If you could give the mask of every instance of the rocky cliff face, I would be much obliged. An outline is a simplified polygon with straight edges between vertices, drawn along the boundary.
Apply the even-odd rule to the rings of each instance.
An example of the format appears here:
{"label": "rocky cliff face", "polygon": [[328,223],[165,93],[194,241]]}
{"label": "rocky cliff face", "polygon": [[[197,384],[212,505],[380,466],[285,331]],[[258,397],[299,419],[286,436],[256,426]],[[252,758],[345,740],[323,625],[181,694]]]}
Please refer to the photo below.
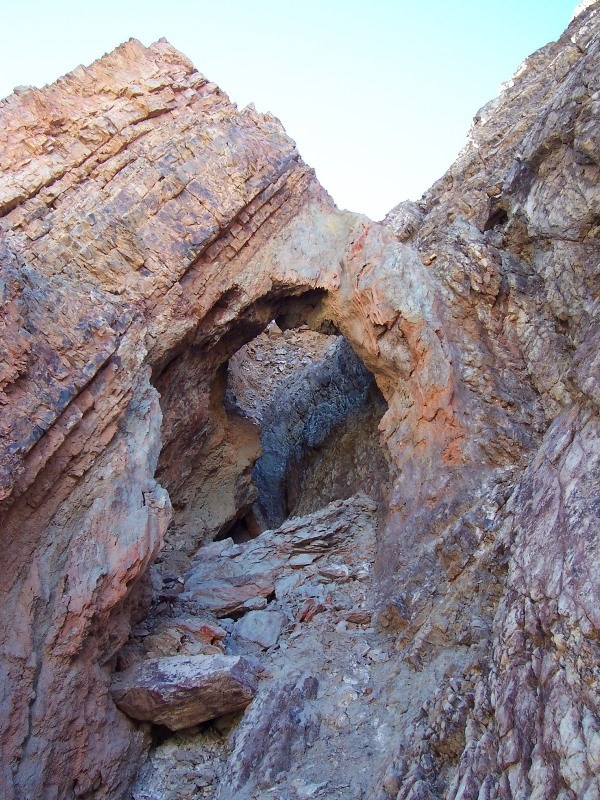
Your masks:
{"label": "rocky cliff face", "polygon": [[[280,674],[267,675],[232,741],[232,783],[219,788],[222,797],[264,797],[279,782],[291,796],[434,798],[595,798],[600,791],[598,683],[598,329],[599,5],[583,7],[561,39],[532,55],[495,100],[478,113],[465,149],[445,176],[417,203],[402,203],[380,223],[336,209],[275,118],[235,106],[163,40],[147,48],[134,41],[44,89],[20,91],[0,104],[0,260],[3,292],[0,443],[2,662],[0,785],[6,798],[124,798],[150,743],[151,728],[118,711],[110,692],[112,671],[158,653],[125,641],[152,601],[151,619],[159,631],[174,602],[187,615],[207,591],[199,545],[225,531],[257,496],[251,473],[261,448],[254,424],[232,413],[225,399],[228,360],[271,323],[342,335],[372,376],[388,407],[378,426],[387,486],[377,494],[372,525],[340,503],[324,516],[331,530],[362,536],[373,565],[369,595],[350,619],[350,635],[371,637],[362,657],[376,666],[347,702],[352,716],[368,723],[372,745],[355,763],[364,769],[341,787],[327,772],[308,784],[310,748],[358,747],[358,740],[335,737],[335,690],[325,680],[320,724],[316,683],[331,671],[319,661],[319,648],[301,644],[303,673],[290,688]],[[232,623],[210,638],[209,647],[239,649],[233,627],[274,598],[260,592],[234,600]],[[269,740],[268,719],[278,720],[286,746],[262,769],[250,731]],[[303,558],[289,566],[314,582],[360,580],[360,568],[323,573]],[[272,613],[306,626],[317,613],[286,600]],[[318,632],[339,624],[335,604],[324,592]],[[332,464],[343,465],[349,449],[338,442]],[[340,671],[368,669],[349,660]],[[294,742],[303,706],[310,709]],[[168,547],[149,570],[166,535]],[[405,689],[385,697],[382,685]]]}

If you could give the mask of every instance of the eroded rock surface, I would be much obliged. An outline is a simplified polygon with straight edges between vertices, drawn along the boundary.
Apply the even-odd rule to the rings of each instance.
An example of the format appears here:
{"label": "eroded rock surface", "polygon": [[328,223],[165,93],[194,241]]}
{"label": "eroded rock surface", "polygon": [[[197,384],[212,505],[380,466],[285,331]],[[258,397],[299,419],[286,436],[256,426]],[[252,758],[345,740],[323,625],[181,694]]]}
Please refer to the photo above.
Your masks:
{"label": "eroded rock surface", "polygon": [[388,466],[380,441],[378,425],[388,407],[372,376],[342,336],[318,334],[304,326],[299,330],[287,329],[283,333],[274,321],[266,331],[239,351],[228,364],[228,401],[244,416],[254,421],[260,430],[261,452],[251,471],[258,496],[252,507],[252,514],[259,528],[273,528],[290,516],[298,516],[313,512],[335,499],[346,499],[361,490],[382,501],[388,487]]}
{"label": "eroded rock surface", "polygon": [[[236,607],[237,621],[223,617],[224,607],[213,609],[220,617],[213,622],[229,630],[222,642],[226,652],[257,660],[262,669],[258,693],[241,720],[216,720],[213,725],[192,729],[155,747],[141,768],[132,793],[134,800],[157,798],[173,800],[197,789],[202,797],[267,799],[273,796],[332,798],[336,800],[369,796],[373,789],[373,764],[392,760],[407,708],[415,715],[444,677],[448,652],[417,673],[393,655],[393,639],[374,628],[375,599],[372,566],[376,544],[376,510],[374,502],[362,494],[336,502],[313,514],[286,522],[283,527],[236,546],[230,539],[205,547],[206,557],[190,573],[191,596],[180,595],[168,614],[172,626],[187,618],[195,602],[205,603],[205,598],[195,594],[196,584],[216,574],[234,591],[240,587],[238,579],[246,564],[251,584],[257,574],[270,576],[274,588],[260,611],[247,610],[255,604]],[[269,647],[238,634],[244,621],[254,630],[256,615],[287,622]],[[162,627],[162,614],[157,607],[136,630],[137,641],[144,647]],[[466,660],[458,648],[453,653],[458,665]],[[137,659],[146,658],[138,648]]]}
{"label": "eroded rock surface", "polygon": [[[328,642],[343,650],[341,672],[352,679],[345,713],[315,655],[327,640],[325,622],[314,636],[297,635],[283,626],[273,645],[254,644],[256,658],[269,660],[276,687],[294,679],[303,734],[271,758],[264,754],[268,787],[245,746],[244,717],[229,740],[225,731],[182,733],[166,746],[206,766],[193,786],[227,792],[216,764],[232,746],[250,777],[234,791],[266,794],[280,779],[291,796],[591,800],[598,792],[598,2],[585,4],[559,41],[537,51],[477,116],[467,145],[451,169],[418,203],[402,203],[381,223],[337,210],[273,116],[238,109],[165,41],[144,47],[134,40],[46,88],[21,91],[0,104],[0,536],[6,557],[0,578],[0,785],[6,798],[123,798],[149,745],[148,728],[132,723],[110,700],[111,673],[147,657],[218,655],[237,640],[213,616],[219,603],[225,620],[248,611],[287,614],[291,626],[332,613],[317,574],[328,545],[287,551],[297,521],[235,549],[233,543],[197,547],[228,530],[256,495],[251,472],[261,447],[254,424],[230,413],[225,400],[229,359],[276,319],[280,327],[340,333],[373,377],[388,407],[378,426],[390,488],[379,495],[365,595],[338,526],[352,504],[323,510],[321,542],[331,542],[340,560],[325,565],[327,579],[343,592],[357,589],[345,621],[366,626],[359,647],[382,653],[367,679],[362,654],[340,644],[343,625]],[[122,648],[152,602],[148,646],[134,637]],[[326,761],[350,776],[335,786],[317,767]],[[340,737],[324,735],[324,720],[340,718]],[[264,708],[278,709],[264,674]],[[291,675],[285,647],[306,667]],[[149,571],[169,527],[167,554]],[[412,683],[406,701],[385,698]],[[353,731],[371,731],[364,751]],[[328,463],[343,464],[341,440]],[[204,736],[204,746],[190,745],[190,735]],[[220,572],[202,572],[211,558]]]}
{"label": "eroded rock surface", "polygon": [[274,320],[265,331],[239,350],[230,360],[228,367],[228,390],[231,396],[231,402],[237,405],[243,414],[260,426],[265,409],[271,404],[275,396],[288,388],[299,372],[326,359],[335,347],[339,337],[325,335],[311,330],[305,325],[300,329],[287,329],[283,332]]}

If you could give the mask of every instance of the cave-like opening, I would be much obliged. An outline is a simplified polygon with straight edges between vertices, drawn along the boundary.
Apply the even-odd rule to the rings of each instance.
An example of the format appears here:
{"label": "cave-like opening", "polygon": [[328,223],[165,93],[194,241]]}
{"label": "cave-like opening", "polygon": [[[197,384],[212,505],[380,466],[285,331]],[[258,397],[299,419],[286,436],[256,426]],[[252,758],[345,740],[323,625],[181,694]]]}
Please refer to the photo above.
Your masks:
{"label": "cave-like opening", "polygon": [[[169,492],[175,515],[157,562],[167,574],[181,572],[189,558],[203,543],[230,538],[241,544],[292,517],[311,513],[338,499],[363,491],[379,503],[387,485],[388,465],[380,443],[378,425],[388,407],[372,375],[350,345],[323,312],[323,293],[311,291],[298,297],[271,298],[234,314],[227,299],[219,304],[192,341],[172,356],[155,377],[163,412],[163,443],[157,476]],[[230,298],[233,305],[240,300],[237,293]]]}
{"label": "cave-like opening", "polygon": [[[227,408],[257,425],[262,450],[252,469],[252,480],[258,496],[243,518],[245,527],[249,532],[278,527],[286,518],[310,513],[336,499],[345,499],[360,489],[373,496],[379,492],[386,465],[379,442],[378,423],[387,407],[374,379],[343,336],[312,331],[307,325],[283,330],[273,320],[265,331],[238,351],[229,361],[225,401]],[[234,526],[231,534],[234,538],[244,533]]]}

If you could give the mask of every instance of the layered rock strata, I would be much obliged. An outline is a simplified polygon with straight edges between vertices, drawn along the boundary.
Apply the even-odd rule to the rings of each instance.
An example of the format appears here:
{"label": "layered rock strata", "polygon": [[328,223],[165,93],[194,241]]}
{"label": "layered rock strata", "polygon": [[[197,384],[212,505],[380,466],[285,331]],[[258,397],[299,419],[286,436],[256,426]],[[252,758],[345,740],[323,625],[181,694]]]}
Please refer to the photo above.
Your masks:
{"label": "layered rock strata", "polygon": [[[226,529],[243,503],[251,502],[250,471],[259,446],[225,410],[226,363],[275,318],[280,326],[340,332],[373,376],[388,408],[378,428],[392,474],[374,557],[378,624],[389,636],[398,663],[418,673],[444,661],[443,678],[418,714],[411,703],[401,710],[402,722],[373,766],[373,796],[407,798],[592,798],[598,796],[598,554],[596,538],[598,431],[598,120],[599,6],[584,7],[560,40],[530,56],[497,99],[479,112],[464,150],[445,176],[416,204],[402,204],[380,224],[335,208],[274,117],[236,107],[164,40],[147,48],[134,41],[43,89],[20,91],[0,104],[0,257],[3,300],[0,435],[1,538],[5,560],[0,580],[2,661],[0,786],[7,797],[124,797],[148,742],[148,733],[117,710],[109,695],[111,673],[146,589],[143,579],[172,517],[185,542],[206,538],[199,522]],[[227,484],[227,496],[213,508],[207,487]]]}

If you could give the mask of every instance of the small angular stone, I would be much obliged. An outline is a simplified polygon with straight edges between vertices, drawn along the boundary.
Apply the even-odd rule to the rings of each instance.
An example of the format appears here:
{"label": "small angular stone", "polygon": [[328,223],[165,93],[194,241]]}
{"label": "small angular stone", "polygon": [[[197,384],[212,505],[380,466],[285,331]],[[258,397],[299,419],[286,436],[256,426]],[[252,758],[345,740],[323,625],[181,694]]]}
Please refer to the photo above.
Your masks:
{"label": "small angular stone", "polygon": [[288,621],[287,617],[283,613],[274,611],[262,610],[251,611],[239,620],[234,627],[234,634],[236,636],[258,644],[264,649],[268,649],[276,644]]}

